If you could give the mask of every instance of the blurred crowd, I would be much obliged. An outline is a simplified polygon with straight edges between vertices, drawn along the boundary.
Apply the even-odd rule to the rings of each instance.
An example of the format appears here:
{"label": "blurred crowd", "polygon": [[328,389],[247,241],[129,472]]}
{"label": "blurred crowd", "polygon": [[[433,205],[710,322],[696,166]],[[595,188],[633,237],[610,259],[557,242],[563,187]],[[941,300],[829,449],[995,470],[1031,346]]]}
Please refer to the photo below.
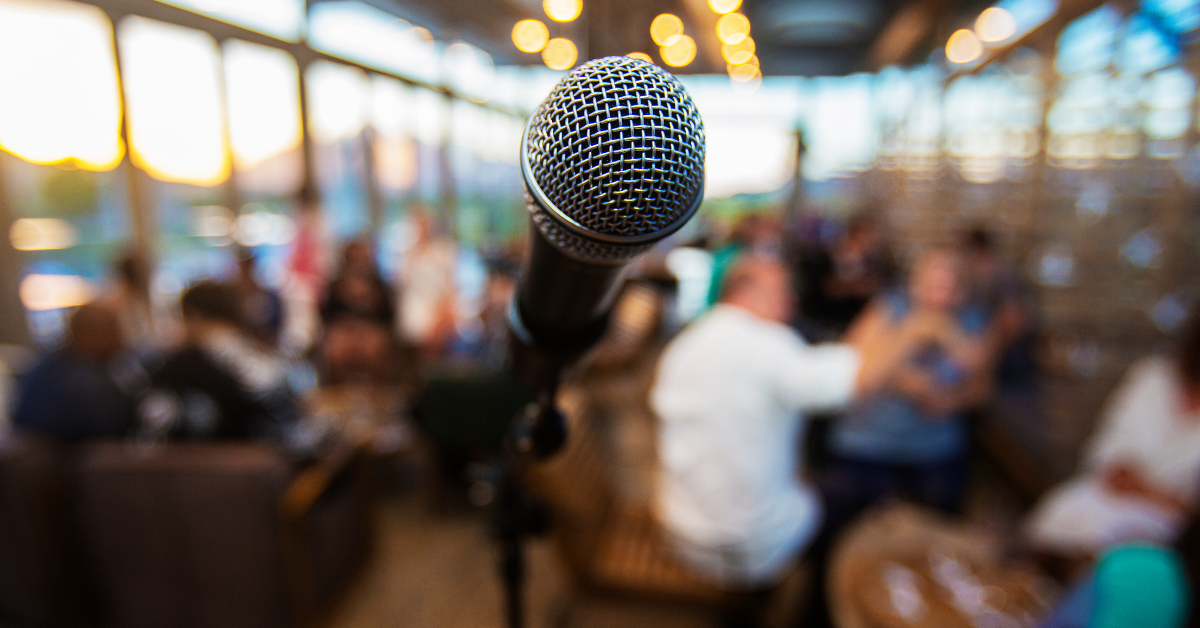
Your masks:
{"label": "blurred crowd", "polygon": [[[985,227],[966,228],[939,245],[899,258],[878,217],[867,212],[844,220],[792,219],[766,213],[740,217],[724,235],[715,228],[674,239],[650,255],[634,273],[663,279],[671,312],[661,323],[667,339],[648,400],[657,414],[660,475],[654,509],[681,561],[722,586],[767,592],[804,558],[824,567],[838,538],[866,512],[898,500],[959,516],[971,482],[971,422],[1004,395],[1030,394],[1036,383],[1030,352],[1037,325],[1016,264]],[[463,253],[437,215],[418,210],[409,217],[408,240],[398,260],[380,260],[370,237],[348,242],[334,264],[325,262],[318,220],[300,215],[285,282],[277,288],[264,286],[253,249],[236,250],[236,273],[189,285],[169,309],[153,302],[147,261],[131,255],[115,263],[111,291],[70,314],[67,341],[41,355],[10,394],[13,426],[70,441],[121,437],[147,442],[199,439],[258,439],[301,450],[314,442],[301,399],[316,387],[357,384],[397,387],[415,397],[428,373],[454,366],[496,373],[505,367],[508,338],[505,311],[515,289],[520,246],[502,247],[484,258],[483,288],[466,300],[461,283]],[[1101,571],[1096,561],[1129,546],[1160,548],[1151,562],[1182,574],[1176,547],[1194,521],[1200,489],[1200,317],[1194,315],[1171,352],[1135,363],[1110,401],[1073,477],[1046,493],[1033,508],[1017,542],[1047,572],[1073,588],[1068,601],[1146,582],[1137,569]],[[1054,611],[1046,626],[1083,626],[1113,608],[1074,602]],[[1168,577],[1165,584],[1132,597],[1164,596],[1187,581]],[[828,622],[822,604],[810,605],[809,626]],[[819,465],[804,459],[803,451],[823,451]],[[810,430],[806,418],[823,417],[824,430]],[[817,600],[825,599],[823,578],[817,578]]]}

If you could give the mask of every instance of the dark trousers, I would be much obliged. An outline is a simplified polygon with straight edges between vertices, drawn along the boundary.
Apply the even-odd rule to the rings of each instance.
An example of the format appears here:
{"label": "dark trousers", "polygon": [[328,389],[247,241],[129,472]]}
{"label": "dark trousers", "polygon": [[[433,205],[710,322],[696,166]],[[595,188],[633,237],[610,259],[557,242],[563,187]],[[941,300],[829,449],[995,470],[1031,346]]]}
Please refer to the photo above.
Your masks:
{"label": "dark trousers", "polygon": [[835,457],[816,481],[825,506],[825,519],[821,530],[810,548],[808,555],[816,570],[809,604],[802,626],[817,628],[831,625],[827,605],[827,577],[831,550],[841,532],[868,508],[892,499],[899,499],[935,508],[953,515],[959,511],[966,482],[967,465],[965,458],[960,457],[944,462],[928,464],[890,464],[840,457]]}

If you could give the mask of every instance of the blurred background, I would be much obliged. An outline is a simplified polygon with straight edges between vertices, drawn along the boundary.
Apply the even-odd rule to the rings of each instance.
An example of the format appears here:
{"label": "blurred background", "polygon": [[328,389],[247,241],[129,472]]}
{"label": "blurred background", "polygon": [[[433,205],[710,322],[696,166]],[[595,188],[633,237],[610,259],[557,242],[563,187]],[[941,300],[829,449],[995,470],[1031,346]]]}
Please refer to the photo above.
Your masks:
{"label": "blurred background", "polygon": [[[0,376],[0,424],[7,435],[0,454],[0,625],[503,625],[486,515],[494,495],[501,434],[528,397],[505,374],[505,315],[529,232],[518,154],[525,120],[567,71],[597,57],[628,54],[653,62],[678,76],[701,110],[707,138],[705,199],[697,218],[646,256],[634,271],[604,342],[584,360],[561,402],[596,457],[577,453],[534,483],[551,517],[550,535],[531,542],[530,625],[709,625],[714,594],[678,575],[637,575],[641,559],[583,549],[614,515],[653,501],[656,421],[645,400],[662,345],[712,305],[727,247],[772,247],[792,268],[801,307],[794,327],[811,342],[836,340],[856,311],[931,247],[961,247],[990,255],[1021,318],[993,393],[972,414],[971,476],[962,517],[976,547],[1004,546],[1040,494],[1073,471],[1107,399],[1132,363],[1170,345],[1200,294],[1200,115],[1196,98],[1200,2],[1188,0],[643,0],[0,0]],[[211,428],[183,395],[173,418],[155,422],[144,391],[168,388],[177,347],[196,340],[188,312],[219,319],[220,298],[235,299],[255,348],[230,350],[230,368],[253,382],[276,375],[297,429],[238,435]],[[9,418],[59,396],[29,382],[47,357],[99,333],[79,311],[102,304],[145,384],[113,395],[140,407],[106,429],[28,434]],[[857,294],[829,293],[825,279],[860,244],[888,263]],[[820,469],[827,423],[809,426],[807,465]],[[228,290],[190,305],[180,297],[197,284]],[[77,393],[101,410],[108,393]]]}

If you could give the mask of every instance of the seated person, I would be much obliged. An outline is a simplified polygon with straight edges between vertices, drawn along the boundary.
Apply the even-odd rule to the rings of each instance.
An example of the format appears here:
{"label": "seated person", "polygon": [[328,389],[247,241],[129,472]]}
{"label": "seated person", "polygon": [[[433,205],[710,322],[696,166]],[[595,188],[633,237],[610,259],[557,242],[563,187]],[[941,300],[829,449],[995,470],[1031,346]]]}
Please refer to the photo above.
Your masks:
{"label": "seated person", "polygon": [[125,349],[118,315],[114,309],[98,304],[86,304],[76,310],[69,319],[69,339],[65,347],[46,355],[20,382],[17,405],[13,418],[14,425],[29,431],[49,435],[69,442],[125,436],[135,424],[135,402],[147,383],[146,375],[134,357]]}
{"label": "seated person", "polygon": [[321,346],[326,382],[331,383],[361,382],[386,383],[393,377],[394,340],[392,336],[395,314],[388,288],[378,273],[370,245],[365,241],[354,241],[347,245],[341,270],[328,286],[320,307],[324,330]]}
{"label": "seated person", "polygon": [[822,508],[818,495],[799,477],[803,412],[845,406],[855,394],[869,391],[887,379],[905,354],[927,339],[926,321],[914,319],[908,325],[898,326],[895,334],[877,336],[873,342],[850,345],[809,346],[787,325],[793,310],[790,275],[778,261],[743,255],[727,273],[720,302],[671,342],[661,358],[650,401],[659,418],[659,456],[662,467],[656,502],[657,514],[682,559],[700,573],[725,586],[754,589],[777,583],[813,538],[821,523]]}
{"label": "seated person", "polygon": [[1189,579],[1186,569],[1188,556],[1164,547],[1142,544],[1117,546],[1100,558],[1092,572],[1073,585],[1047,617],[1037,624],[1038,628],[1181,628],[1187,624],[1189,609]]}
{"label": "seated person", "polygon": [[239,249],[237,261],[237,274],[232,282],[238,293],[243,315],[247,328],[254,336],[269,346],[277,347],[284,318],[283,303],[281,297],[275,292],[265,287],[257,279],[257,259],[251,251],[244,249]]}
{"label": "seated person", "polygon": [[1175,541],[1185,520],[1195,511],[1200,495],[1200,309],[1194,310],[1173,357],[1151,357],[1134,364],[1110,400],[1098,428],[1086,446],[1083,464],[1075,476],[1048,492],[1035,507],[1027,529],[1034,548],[1044,553],[1070,559],[1093,557],[1115,544],[1139,541],[1169,544]]}
{"label": "seated person", "polygon": [[184,344],[169,356],[152,377],[153,391],[139,409],[143,432],[148,436],[190,439],[228,438],[252,438],[279,439],[299,415],[288,386],[286,365],[244,327],[238,294],[232,286],[202,281],[188,289],[181,298],[184,332]]}
{"label": "seated person", "polygon": [[828,506],[831,525],[840,526],[868,507],[890,497],[903,498],[950,512],[957,511],[965,483],[968,436],[964,411],[983,401],[989,391],[991,378],[989,333],[984,312],[964,304],[960,264],[953,253],[938,250],[922,255],[912,270],[908,291],[888,293],[876,300],[857,323],[862,334],[886,336],[915,317],[939,321],[943,331],[939,338],[911,353],[884,388],[855,404],[846,415],[833,423],[830,434],[832,462],[820,481]]}

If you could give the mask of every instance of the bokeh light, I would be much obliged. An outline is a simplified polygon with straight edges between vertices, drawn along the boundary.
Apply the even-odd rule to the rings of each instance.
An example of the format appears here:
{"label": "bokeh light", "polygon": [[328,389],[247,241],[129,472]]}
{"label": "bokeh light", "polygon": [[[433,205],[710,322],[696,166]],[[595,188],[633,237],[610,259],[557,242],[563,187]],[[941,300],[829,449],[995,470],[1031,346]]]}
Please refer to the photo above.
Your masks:
{"label": "bokeh light", "polygon": [[578,53],[576,46],[571,40],[563,38],[554,38],[549,41],[542,52],[542,57],[546,66],[555,70],[566,70],[574,66],[577,59]]}
{"label": "bokeh light", "polygon": [[717,13],[722,14],[730,13],[738,9],[741,5],[742,0],[708,0],[708,4],[711,10]]}
{"label": "bokeh light", "polygon": [[983,51],[982,43],[973,31],[966,29],[960,29],[952,34],[947,42],[945,52],[948,60],[957,64],[969,63],[979,58]]}
{"label": "bokeh light", "polygon": [[743,83],[751,81],[757,78],[761,78],[761,73],[759,67],[755,64],[746,63],[746,64],[733,66],[730,72],[730,76],[732,80]]}
{"label": "bokeh light", "polygon": [[543,8],[548,16],[553,20],[560,22],[569,22],[574,20],[581,14],[582,8],[582,0],[543,0]]}
{"label": "bokeh light", "polygon": [[660,47],[660,55],[666,64],[675,67],[680,67],[688,65],[694,60],[696,53],[696,45],[693,39],[686,35],[680,35],[669,45]]}
{"label": "bokeh light", "polygon": [[981,41],[987,43],[997,43],[1005,41],[1014,36],[1017,31],[1017,23],[1012,13],[1001,7],[991,7],[984,10],[977,19],[975,25],[975,32]]}
{"label": "bokeh light", "polygon": [[684,27],[680,18],[672,14],[664,13],[655,17],[651,24],[650,30],[653,41],[660,46],[668,46],[675,42],[675,39],[683,35]]}
{"label": "bokeh light", "polygon": [[735,44],[724,44],[722,47],[722,54],[725,60],[730,63],[736,65],[740,65],[749,61],[754,55],[756,49],[754,40],[750,37],[747,37]]}
{"label": "bokeh light", "polygon": [[512,31],[512,40],[517,49],[523,52],[530,53],[540,52],[546,45],[549,40],[549,32],[545,24],[535,19],[525,19],[516,23]]}
{"label": "bokeh light", "polygon": [[742,64],[737,64],[727,63],[727,72],[732,75],[736,69],[746,65],[752,66],[756,68],[760,67],[760,63],[757,56],[752,56]]}
{"label": "bokeh light", "polygon": [[721,41],[726,44],[737,44],[749,36],[750,30],[750,22],[745,16],[739,13],[730,13],[723,16],[717,21],[716,30],[718,36]]}
{"label": "bokeh light", "polygon": [[642,60],[648,62],[653,63],[652,58],[648,54],[640,52],[632,52],[626,55],[627,56],[633,58]]}
{"label": "bokeh light", "polygon": [[68,248],[74,245],[77,239],[77,234],[72,224],[65,220],[53,218],[20,218],[13,222],[9,232],[10,242],[14,249],[22,251],[55,250]]}
{"label": "bokeh light", "polygon": [[88,303],[93,299],[96,289],[83,278],[76,275],[38,274],[29,274],[24,277],[19,286],[19,295],[22,303],[29,311],[44,311],[75,307]]}

